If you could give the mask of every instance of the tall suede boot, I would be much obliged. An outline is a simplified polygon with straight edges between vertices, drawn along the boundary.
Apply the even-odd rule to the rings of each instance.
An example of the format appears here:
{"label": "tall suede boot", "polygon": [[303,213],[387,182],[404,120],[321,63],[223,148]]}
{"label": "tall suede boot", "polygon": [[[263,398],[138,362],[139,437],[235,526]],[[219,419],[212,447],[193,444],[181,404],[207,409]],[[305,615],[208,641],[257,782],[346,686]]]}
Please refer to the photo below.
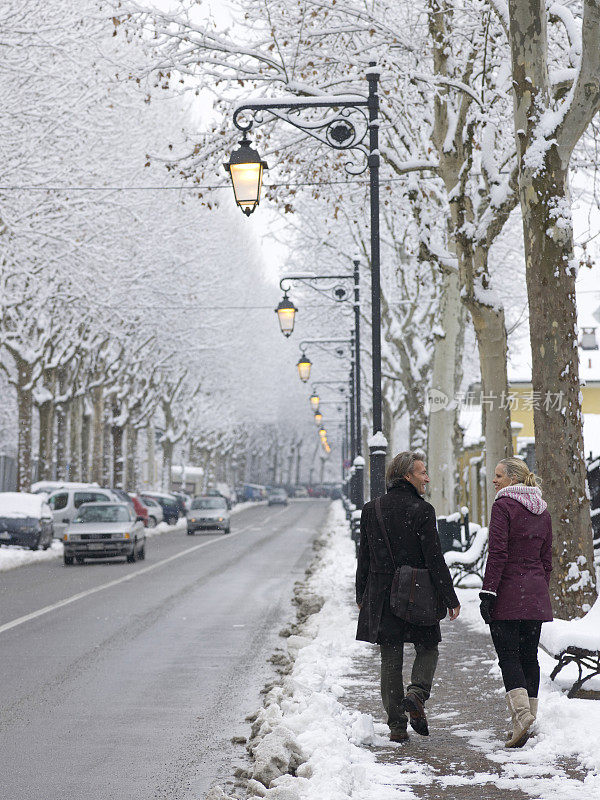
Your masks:
{"label": "tall suede boot", "polygon": [[538,706],[538,698],[536,697],[529,697],[530,712],[534,718],[537,718]]}
{"label": "tall suede boot", "polygon": [[518,748],[523,746],[528,738],[528,732],[535,719],[530,709],[530,704],[528,694],[526,688],[516,688],[506,693],[507,705],[513,721],[513,733],[511,738],[505,743],[505,747],[510,748]]}

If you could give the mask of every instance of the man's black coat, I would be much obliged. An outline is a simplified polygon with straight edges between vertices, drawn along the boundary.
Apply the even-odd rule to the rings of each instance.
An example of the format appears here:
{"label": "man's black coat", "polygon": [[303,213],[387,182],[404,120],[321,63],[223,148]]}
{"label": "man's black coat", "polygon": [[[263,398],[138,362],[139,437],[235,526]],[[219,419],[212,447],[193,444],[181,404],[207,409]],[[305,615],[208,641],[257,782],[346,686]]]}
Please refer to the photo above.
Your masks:
{"label": "man's black coat", "polygon": [[[386,645],[407,641],[432,647],[441,640],[440,626],[412,626],[391,614],[389,598],[394,569],[388,550],[378,525],[374,501],[370,501],[363,508],[361,519],[361,534],[356,577],[356,600],[361,606],[356,639]],[[453,609],[459,605],[448,568],[443,557],[437,532],[435,510],[408,481],[402,480],[381,498],[382,515],[397,567],[406,564],[418,568],[428,568],[433,583],[448,609]]]}

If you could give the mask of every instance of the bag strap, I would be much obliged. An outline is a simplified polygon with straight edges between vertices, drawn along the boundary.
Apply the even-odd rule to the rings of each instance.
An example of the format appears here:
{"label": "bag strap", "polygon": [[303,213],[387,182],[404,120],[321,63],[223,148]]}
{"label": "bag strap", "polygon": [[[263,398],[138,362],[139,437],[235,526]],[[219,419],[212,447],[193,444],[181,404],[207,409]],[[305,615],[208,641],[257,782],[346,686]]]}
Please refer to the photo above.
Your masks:
{"label": "bag strap", "polygon": [[396,565],[392,550],[384,523],[382,515],[381,506],[381,498],[377,497],[375,501],[375,509],[378,522],[380,530],[382,534],[390,556],[394,569],[396,569]]}

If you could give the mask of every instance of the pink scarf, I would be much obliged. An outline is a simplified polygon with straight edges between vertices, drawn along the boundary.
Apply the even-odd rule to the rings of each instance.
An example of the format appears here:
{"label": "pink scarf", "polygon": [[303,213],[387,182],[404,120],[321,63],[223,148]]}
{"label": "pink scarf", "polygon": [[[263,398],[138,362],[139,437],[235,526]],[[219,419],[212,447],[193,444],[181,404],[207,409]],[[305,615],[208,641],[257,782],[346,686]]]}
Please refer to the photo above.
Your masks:
{"label": "pink scarf", "polygon": [[543,513],[547,507],[547,503],[543,500],[541,490],[536,486],[533,487],[522,484],[510,485],[498,491],[495,498],[508,497],[517,501],[523,505],[528,510],[534,514],[539,515]]}

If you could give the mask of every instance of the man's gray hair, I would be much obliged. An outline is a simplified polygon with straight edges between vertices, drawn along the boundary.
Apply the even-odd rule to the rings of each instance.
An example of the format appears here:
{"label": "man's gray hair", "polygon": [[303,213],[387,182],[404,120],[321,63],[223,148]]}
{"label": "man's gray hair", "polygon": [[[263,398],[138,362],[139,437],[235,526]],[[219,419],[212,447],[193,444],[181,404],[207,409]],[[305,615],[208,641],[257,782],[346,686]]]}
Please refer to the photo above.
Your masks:
{"label": "man's gray hair", "polygon": [[413,474],[415,462],[420,461],[425,462],[426,457],[424,453],[417,451],[403,451],[396,455],[387,468],[386,477],[387,488],[392,488],[400,483],[404,479],[407,474]]}

